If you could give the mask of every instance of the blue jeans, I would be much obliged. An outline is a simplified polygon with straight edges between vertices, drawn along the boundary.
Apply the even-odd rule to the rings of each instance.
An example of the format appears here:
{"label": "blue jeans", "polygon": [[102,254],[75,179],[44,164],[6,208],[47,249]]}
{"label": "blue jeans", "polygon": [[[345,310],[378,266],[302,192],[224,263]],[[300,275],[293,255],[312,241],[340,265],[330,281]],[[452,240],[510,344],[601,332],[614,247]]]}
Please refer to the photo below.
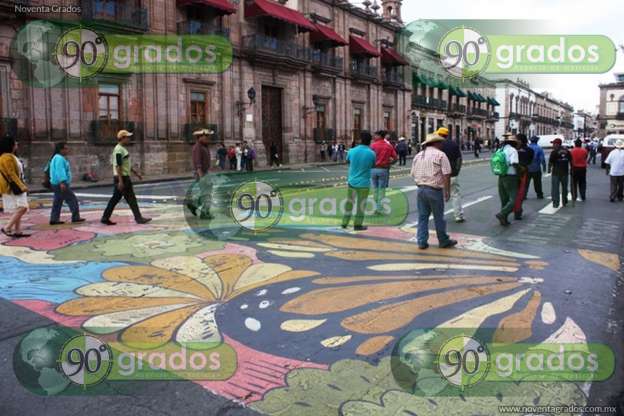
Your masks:
{"label": "blue jeans", "polygon": [[450,238],[446,232],[446,222],[444,218],[444,201],[443,190],[424,186],[419,186],[417,193],[418,225],[417,230],[417,241],[418,245],[423,246],[427,244],[429,236],[429,228],[428,224],[430,215],[433,214],[436,231],[440,246],[446,244]]}
{"label": "blue jeans", "polygon": [[389,169],[381,168],[372,168],[371,171],[371,177],[372,185],[374,189],[374,198],[376,205],[375,211],[381,211],[382,204],[381,203],[385,196],[386,189],[389,183]]}
{"label": "blue jeans", "polygon": [[76,221],[80,218],[78,201],[74,193],[68,184],[64,192],[61,189],[60,185],[52,185],[52,189],[54,193],[52,208],[50,218],[50,222],[59,222],[63,202],[66,202],[72,214],[72,221]]}

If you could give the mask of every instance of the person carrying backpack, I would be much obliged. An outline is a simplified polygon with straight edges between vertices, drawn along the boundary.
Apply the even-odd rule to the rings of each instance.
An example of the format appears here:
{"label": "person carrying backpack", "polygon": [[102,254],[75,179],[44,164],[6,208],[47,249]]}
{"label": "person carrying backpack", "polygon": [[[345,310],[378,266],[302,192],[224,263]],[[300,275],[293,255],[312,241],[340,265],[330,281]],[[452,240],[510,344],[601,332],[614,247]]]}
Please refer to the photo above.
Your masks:
{"label": "person carrying backpack", "polygon": [[503,135],[504,139],[502,148],[493,155],[491,161],[491,168],[493,173],[498,176],[498,188],[501,205],[501,211],[495,215],[502,226],[509,226],[508,216],[513,210],[518,190],[519,182],[517,174],[519,165],[519,157],[516,149],[518,142],[514,135],[508,132]]}

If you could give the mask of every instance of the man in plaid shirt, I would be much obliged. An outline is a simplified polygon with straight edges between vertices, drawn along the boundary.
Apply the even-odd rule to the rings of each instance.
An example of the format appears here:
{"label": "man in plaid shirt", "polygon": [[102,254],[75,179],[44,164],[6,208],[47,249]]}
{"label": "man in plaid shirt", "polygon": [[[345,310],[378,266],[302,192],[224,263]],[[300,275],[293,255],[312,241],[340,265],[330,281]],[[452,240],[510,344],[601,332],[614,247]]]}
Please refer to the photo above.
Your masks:
{"label": "man in plaid shirt", "polygon": [[451,165],[446,155],[441,150],[445,139],[436,134],[430,134],[423,144],[424,149],[415,156],[410,173],[418,186],[417,199],[417,205],[419,216],[417,234],[417,242],[420,249],[428,249],[429,228],[428,224],[430,215],[433,213],[435,226],[440,248],[450,248],[456,245],[457,241],[451,239],[446,232],[446,222],[444,218],[444,203],[450,199],[450,185]]}

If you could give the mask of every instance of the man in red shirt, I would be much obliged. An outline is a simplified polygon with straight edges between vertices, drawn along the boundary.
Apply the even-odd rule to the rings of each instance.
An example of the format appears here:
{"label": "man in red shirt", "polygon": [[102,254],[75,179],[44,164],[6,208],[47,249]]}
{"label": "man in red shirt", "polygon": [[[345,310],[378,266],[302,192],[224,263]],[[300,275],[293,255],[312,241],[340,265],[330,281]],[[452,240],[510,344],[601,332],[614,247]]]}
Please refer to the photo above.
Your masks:
{"label": "man in red shirt", "polygon": [[382,200],[385,198],[385,193],[389,183],[389,171],[391,166],[398,158],[397,154],[393,146],[387,141],[385,139],[386,132],[382,131],[379,131],[374,134],[374,142],[370,147],[375,152],[376,158],[375,165],[371,172],[371,179],[374,190],[375,212],[377,215],[381,215]]}
{"label": "man in red shirt", "polygon": [[572,183],[572,203],[574,204],[577,198],[577,189],[580,190],[580,194],[582,201],[586,201],[586,177],[587,167],[588,151],[582,147],[582,141],[578,138],[575,142],[575,147],[570,151],[571,155],[571,161],[572,169],[571,173]]}

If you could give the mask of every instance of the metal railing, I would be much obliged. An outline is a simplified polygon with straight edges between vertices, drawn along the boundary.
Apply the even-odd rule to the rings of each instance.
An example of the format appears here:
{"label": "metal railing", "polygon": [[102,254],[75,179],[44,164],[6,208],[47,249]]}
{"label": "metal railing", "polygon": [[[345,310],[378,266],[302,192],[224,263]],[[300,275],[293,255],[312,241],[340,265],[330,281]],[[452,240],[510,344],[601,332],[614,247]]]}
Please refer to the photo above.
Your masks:
{"label": "metal railing", "polygon": [[356,78],[363,79],[370,79],[370,80],[378,78],[377,67],[366,63],[360,62],[353,60],[351,63],[351,75]]}
{"label": "metal railing", "polygon": [[485,109],[483,109],[474,107],[472,108],[468,108],[468,115],[475,116],[483,117],[487,117],[488,115],[488,111]]}
{"label": "metal railing", "polygon": [[243,37],[243,48],[249,52],[256,54],[261,53],[274,56],[280,58],[286,58],[308,62],[311,60],[311,48],[303,47],[293,42],[258,34],[254,34]]}
{"label": "metal railing", "polygon": [[137,7],[135,3],[125,0],[109,0],[105,1],[99,0],[81,0],[82,14],[83,19],[107,23],[115,26],[121,29],[131,29],[147,31],[149,27],[148,12],[146,8]]}
{"label": "metal railing", "polygon": [[461,104],[454,103],[450,105],[449,112],[454,113],[466,114],[466,106]]}
{"label": "metal railing", "polygon": [[311,59],[313,67],[321,69],[336,71],[341,71],[343,67],[344,59],[340,57],[337,57],[333,54],[321,51],[317,49],[311,49]]}
{"label": "metal railing", "polygon": [[230,38],[230,28],[222,28],[215,26],[214,22],[207,21],[189,20],[190,21],[180,22],[177,25],[177,33],[181,35],[184,34],[211,35],[216,35],[224,37],[228,39]]}
{"label": "metal railing", "polygon": [[404,80],[402,72],[392,71],[387,70],[383,72],[382,80],[385,85],[400,87],[404,85]]}

